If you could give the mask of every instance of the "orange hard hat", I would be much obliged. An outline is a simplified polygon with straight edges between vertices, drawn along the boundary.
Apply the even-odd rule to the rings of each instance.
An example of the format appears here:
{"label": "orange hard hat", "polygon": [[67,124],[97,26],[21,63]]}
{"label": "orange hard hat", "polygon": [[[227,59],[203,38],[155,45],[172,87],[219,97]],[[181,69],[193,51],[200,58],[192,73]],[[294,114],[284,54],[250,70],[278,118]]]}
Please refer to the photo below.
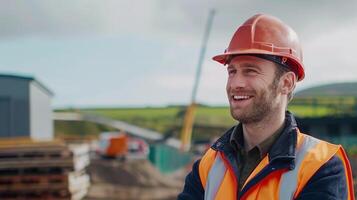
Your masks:
{"label": "orange hard hat", "polygon": [[257,14],[245,21],[234,34],[228,47],[223,54],[213,57],[213,60],[223,64],[227,64],[232,56],[237,55],[245,55],[249,54],[261,56],[269,56],[269,55],[282,58],[280,60],[284,66],[288,66],[297,76],[298,81],[301,81],[305,76],[303,63],[302,52],[298,37],[294,30],[277,18],[269,15],[261,14]]}

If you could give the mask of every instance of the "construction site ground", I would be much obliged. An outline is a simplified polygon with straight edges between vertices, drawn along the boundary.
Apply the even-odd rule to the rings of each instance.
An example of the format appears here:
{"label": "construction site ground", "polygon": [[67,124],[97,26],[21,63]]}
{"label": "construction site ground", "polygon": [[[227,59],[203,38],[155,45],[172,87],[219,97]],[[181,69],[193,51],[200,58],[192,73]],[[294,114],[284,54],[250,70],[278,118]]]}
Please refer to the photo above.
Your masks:
{"label": "construction site ground", "polygon": [[123,161],[112,159],[105,159],[97,157],[92,159],[88,171],[91,178],[91,186],[85,200],[155,200],[171,200],[176,199],[177,195],[182,189],[185,175],[188,173],[187,169],[182,169],[168,175],[163,175],[147,160],[143,159],[129,160]]}
{"label": "construction site ground", "polygon": [[[122,161],[98,158],[92,159],[92,160],[88,170],[91,177],[91,186],[85,200],[163,200],[172,200],[176,199],[177,195],[182,189],[184,183],[184,179],[189,170],[189,167],[177,171],[168,175],[163,175],[147,160],[142,159],[140,160],[128,160],[124,162]],[[350,157],[353,172],[357,171],[357,157]],[[355,193],[356,191],[356,184],[357,180],[355,176],[354,184],[355,182]]]}

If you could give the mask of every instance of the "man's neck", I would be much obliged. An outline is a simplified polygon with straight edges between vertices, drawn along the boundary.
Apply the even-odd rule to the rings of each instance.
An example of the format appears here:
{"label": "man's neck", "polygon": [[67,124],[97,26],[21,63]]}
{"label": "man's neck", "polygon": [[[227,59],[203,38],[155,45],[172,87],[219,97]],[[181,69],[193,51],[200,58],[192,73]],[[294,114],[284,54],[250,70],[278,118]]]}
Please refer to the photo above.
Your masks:
{"label": "man's neck", "polygon": [[265,117],[264,119],[259,122],[256,123],[242,124],[243,129],[244,141],[244,147],[247,152],[268,138],[272,135],[283,126],[285,119],[285,110],[281,111],[277,112]]}

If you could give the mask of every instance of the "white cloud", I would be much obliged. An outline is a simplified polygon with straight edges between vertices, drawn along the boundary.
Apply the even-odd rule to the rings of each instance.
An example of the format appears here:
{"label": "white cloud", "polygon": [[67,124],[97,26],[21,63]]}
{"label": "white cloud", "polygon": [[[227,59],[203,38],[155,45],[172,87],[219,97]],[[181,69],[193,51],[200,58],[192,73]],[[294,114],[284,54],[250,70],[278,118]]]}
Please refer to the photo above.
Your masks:
{"label": "white cloud", "polygon": [[227,102],[226,90],[225,88],[226,86],[227,72],[225,67],[218,63],[209,59],[204,64],[202,71],[201,82],[200,81],[199,91],[197,95],[198,102],[202,102],[210,104],[226,104]]}
{"label": "white cloud", "polygon": [[231,0],[218,1],[210,0],[199,0],[195,1],[187,0],[179,1],[149,0],[145,1],[137,0],[108,0],[104,1],[96,0],[78,0],[74,1],[66,0],[59,1],[53,0],[38,0],[18,1],[6,0],[0,2],[0,35],[5,36],[52,35],[111,34],[132,34],[158,36],[184,35],[188,37],[192,36],[196,39],[201,37],[203,28],[210,8],[215,8],[217,12],[214,24],[214,28],[223,33],[227,31],[231,32],[232,28],[239,25],[248,17],[258,12],[276,15],[298,29],[303,30],[307,27],[319,27],[323,29],[324,25],[342,26],[346,22],[356,17],[357,1],[349,0],[341,2],[329,0],[320,1],[293,1],[288,3],[277,1],[266,3],[260,0],[241,1]]}
{"label": "white cloud", "polygon": [[[242,1],[230,0],[215,1],[211,0],[183,0],[177,1],[155,0],[108,0],[104,1],[96,0],[60,0],[27,0],[21,1],[5,0],[0,2],[0,45],[2,52],[8,52],[12,41],[18,45],[16,51],[0,62],[1,70],[8,71],[22,68],[22,72],[39,74],[52,88],[56,88],[56,104],[79,104],[83,105],[116,104],[147,104],[188,102],[190,98],[200,46],[209,9],[215,8],[217,12],[214,21],[202,70],[202,74],[197,99],[203,103],[226,103],[225,85],[226,71],[210,59],[214,55],[223,52],[237,27],[247,18],[257,13],[266,13],[275,15],[293,27],[297,32],[303,44],[306,67],[306,79],[297,87],[304,87],[320,83],[357,79],[357,62],[354,58],[357,31],[355,27],[357,20],[357,1],[353,0],[340,1],[328,0],[304,1],[272,1],[266,2],[259,0]],[[122,82],[130,84],[121,88],[102,87],[97,96],[91,98],[94,83],[90,80],[76,78],[82,76],[82,69],[87,69],[88,63],[93,64],[91,71],[94,80],[99,73],[102,77],[98,77],[98,82],[114,83],[121,79],[131,80]],[[101,46],[92,44],[108,36],[119,43],[113,44],[105,43]],[[52,77],[67,73],[68,84],[62,85],[58,77],[57,81]],[[49,43],[47,47],[38,47],[41,42],[27,44],[28,37]],[[83,42],[70,47],[65,41],[78,39]],[[62,66],[56,74],[51,74],[52,66],[57,66],[59,61]],[[87,56],[82,49],[90,49],[94,46],[101,49],[95,49]],[[119,65],[127,68],[118,71],[115,67]],[[52,57],[45,59],[41,58],[51,52]],[[57,46],[50,41],[64,41]],[[30,55],[36,56],[40,59],[29,59]],[[114,72],[118,73],[118,77],[109,75]],[[123,42],[123,38],[130,38],[127,43]],[[71,69],[78,64],[78,70]],[[72,85],[79,88],[66,88]],[[137,74],[137,76],[130,76],[126,74]],[[151,47],[156,49],[148,52]],[[30,52],[36,50],[36,55]],[[63,56],[73,54],[73,57]],[[143,48],[138,47],[142,42]],[[139,51],[145,48],[145,52]],[[153,67],[141,67],[150,65]]]}
{"label": "white cloud", "polygon": [[357,27],[352,23],[347,25],[343,28],[328,32],[306,42],[304,49],[306,72],[306,79],[304,85],[315,85],[319,83],[329,83],[345,81],[357,81],[357,61],[355,58],[354,54],[357,43]]}

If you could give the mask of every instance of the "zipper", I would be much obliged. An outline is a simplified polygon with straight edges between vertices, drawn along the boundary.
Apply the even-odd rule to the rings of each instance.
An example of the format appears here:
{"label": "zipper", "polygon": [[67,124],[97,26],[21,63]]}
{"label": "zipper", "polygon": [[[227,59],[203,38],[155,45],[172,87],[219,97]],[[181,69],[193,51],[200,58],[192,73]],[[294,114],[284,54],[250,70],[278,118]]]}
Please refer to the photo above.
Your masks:
{"label": "zipper", "polygon": [[262,180],[267,176],[273,172],[278,170],[283,169],[289,168],[290,165],[288,164],[284,165],[276,166],[276,164],[269,164],[263,168],[260,172],[247,183],[245,187],[243,187],[241,191],[238,193],[237,200],[240,200],[241,196],[242,198],[246,192],[251,188]]}

